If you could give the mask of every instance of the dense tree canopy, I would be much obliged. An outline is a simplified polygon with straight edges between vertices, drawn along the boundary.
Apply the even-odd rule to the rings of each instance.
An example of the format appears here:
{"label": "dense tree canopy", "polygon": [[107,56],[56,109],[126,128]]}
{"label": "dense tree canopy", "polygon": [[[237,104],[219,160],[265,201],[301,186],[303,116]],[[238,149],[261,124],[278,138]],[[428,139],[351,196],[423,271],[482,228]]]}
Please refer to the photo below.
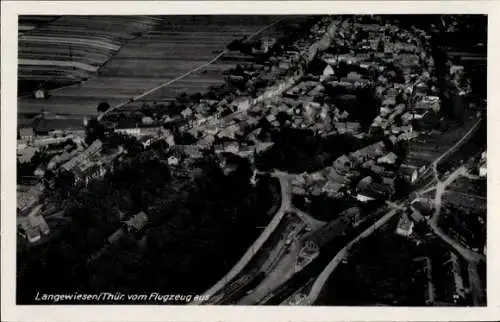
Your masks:
{"label": "dense tree canopy", "polygon": [[97,109],[98,112],[106,112],[110,107],[109,103],[106,102],[102,102],[98,104]]}
{"label": "dense tree canopy", "polygon": [[[222,173],[215,156],[207,155],[202,161],[187,164],[185,170],[187,177],[170,169],[160,149],[137,151],[117,165],[115,171],[106,175],[104,180],[91,181],[85,190],[71,192],[72,196],[64,196],[66,210],[64,220],[68,219],[65,229],[61,229],[57,237],[36,249],[24,249],[17,259],[21,272],[18,277],[19,299],[22,303],[32,303],[35,292],[71,292],[75,290],[92,292],[105,291],[137,292],[162,289],[166,292],[199,293],[209,287],[225,274],[258,235],[257,225],[266,225],[269,218],[266,214],[273,201],[273,194],[269,189],[270,179],[261,180],[257,187],[250,186],[249,179],[252,173],[247,161],[236,158],[237,169],[227,176]],[[126,233],[116,242],[108,246],[105,240],[122,226],[122,221],[141,211],[147,212],[148,222],[142,234]]]}
{"label": "dense tree canopy", "polygon": [[343,154],[351,152],[356,150],[363,146],[363,142],[349,135],[332,135],[325,138],[315,134],[309,130],[305,130],[288,128],[284,128],[279,131],[272,132],[272,139],[275,143],[271,149],[259,155],[256,159],[257,167],[266,170],[275,168],[294,173],[308,172],[321,169],[332,164],[335,159]]}

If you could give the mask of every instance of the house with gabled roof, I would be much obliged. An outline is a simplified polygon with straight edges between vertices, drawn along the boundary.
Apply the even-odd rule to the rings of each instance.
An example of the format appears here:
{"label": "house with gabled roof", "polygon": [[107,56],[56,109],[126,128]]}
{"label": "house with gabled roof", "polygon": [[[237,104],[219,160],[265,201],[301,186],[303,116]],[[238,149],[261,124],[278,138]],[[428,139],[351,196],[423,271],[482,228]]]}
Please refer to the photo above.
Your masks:
{"label": "house with gabled roof", "polygon": [[382,164],[391,164],[389,165],[395,164],[398,158],[396,154],[392,152],[390,152],[384,156],[377,159],[377,163]]}
{"label": "house with gabled roof", "polygon": [[338,194],[340,190],[344,185],[340,183],[332,181],[328,181],[322,188],[322,192],[326,193],[329,197],[333,197],[337,195]]}
{"label": "house with gabled roof", "polygon": [[399,221],[396,229],[396,233],[402,236],[408,237],[413,233],[413,229],[414,223],[409,219],[407,214],[403,213]]}
{"label": "house with gabled roof", "polygon": [[27,238],[29,242],[33,243],[41,239],[43,235],[47,235],[50,233],[50,229],[47,223],[44,218],[40,213],[42,206],[43,205],[39,205],[33,209],[30,214],[24,217],[19,218],[20,229],[21,227],[20,233]]}
{"label": "house with gabled roof", "polygon": [[145,212],[142,211],[132,217],[128,220],[125,223],[127,227],[130,231],[136,231],[136,232],[140,231],[144,228],[148,221],[148,217]]}
{"label": "house with gabled roof", "polygon": [[399,171],[399,172],[403,177],[407,181],[411,183],[415,183],[418,178],[418,169],[415,167],[410,165],[404,164],[400,166]]}

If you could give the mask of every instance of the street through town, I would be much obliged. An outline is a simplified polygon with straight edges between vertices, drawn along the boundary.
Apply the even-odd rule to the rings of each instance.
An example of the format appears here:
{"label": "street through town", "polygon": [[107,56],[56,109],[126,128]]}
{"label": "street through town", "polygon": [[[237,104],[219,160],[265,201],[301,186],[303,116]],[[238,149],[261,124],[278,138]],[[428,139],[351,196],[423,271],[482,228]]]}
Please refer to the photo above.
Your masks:
{"label": "street through town", "polygon": [[[438,179],[436,172],[436,165],[444,159],[451,156],[459,147],[467,142],[474,133],[481,119],[472,126],[472,127],[459,141],[440,155],[422,175],[421,179],[417,181],[413,191],[409,197],[400,202],[390,203],[388,212],[339,251],[317,278],[305,300],[300,303],[304,305],[312,304],[316,301],[329,277],[334,271],[342,260],[348,256],[350,250],[362,240],[369,236],[393,217],[412,202],[414,198],[420,196],[423,192],[434,188]],[[481,282],[477,270],[477,262],[485,257],[466,249],[457,242],[442,232],[437,223],[439,212],[437,209],[438,213],[429,221],[429,225],[435,234],[441,238],[458,252],[469,262],[468,270],[474,302],[479,304],[482,300],[481,297],[482,291]],[[445,185],[438,181],[438,185],[442,188],[438,198],[436,197],[440,205],[440,199],[445,187],[454,181],[460,175],[466,175],[467,171],[463,166],[456,170],[444,181]],[[440,209],[441,206],[435,208]]]}

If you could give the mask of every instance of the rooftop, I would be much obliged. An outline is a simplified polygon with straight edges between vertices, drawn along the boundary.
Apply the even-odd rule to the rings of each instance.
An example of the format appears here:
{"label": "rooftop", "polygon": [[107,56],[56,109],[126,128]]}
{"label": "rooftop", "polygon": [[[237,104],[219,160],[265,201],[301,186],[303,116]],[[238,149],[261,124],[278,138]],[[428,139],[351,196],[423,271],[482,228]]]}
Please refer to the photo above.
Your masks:
{"label": "rooftop", "polygon": [[135,215],[126,222],[128,226],[133,228],[139,231],[140,230],[145,226],[148,220],[148,216],[143,212],[142,211]]}

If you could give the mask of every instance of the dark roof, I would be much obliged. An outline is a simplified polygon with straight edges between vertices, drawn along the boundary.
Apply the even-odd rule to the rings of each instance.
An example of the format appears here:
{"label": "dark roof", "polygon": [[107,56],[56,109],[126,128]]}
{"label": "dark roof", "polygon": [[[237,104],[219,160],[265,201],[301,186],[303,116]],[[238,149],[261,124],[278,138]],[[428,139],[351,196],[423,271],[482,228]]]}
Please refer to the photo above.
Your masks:
{"label": "dark roof", "polygon": [[379,198],[386,197],[386,194],[381,191],[377,190],[372,187],[366,187],[368,188],[363,188],[358,191],[358,194],[371,197],[375,199]]}
{"label": "dark roof", "polygon": [[413,173],[413,172],[417,171],[417,168],[414,166],[408,164],[405,164],[401,165],[398,171],[400,173],[404,175],[412,175]]}
{"label": "dark roof", "polygon": [[380,174],[381,176],[386,178],[395,179],[397,175],[398,174],[392,171],[385,170],[385,171]]}
{"label": "dark roof", "polygon": [[120,119],[116,126],[116,129],[122,129],[135,128],[139,126],[140,122],[136,121],[137,120],[130,119],[124,118],[126,119]]}
{"label": "dark roof", "polygon": [[96,172],[100,169],[100,165],[96,164],[94,164],[85,169],[83,171],[79,169],[75,169],[75,174],[79,176],[87,176],[91,175]]}
{"label": "dark roof", "polygon": [[417,211],[413,211],[410,216],[411,216],[411,217],[414,221],[419,222],[423,220],[424,218],[421,213]]}
{"label": "dark roof", "polygon": [[146,136],[144,136],[139,139],[139,142],[146,142],[154,137],[148,135]]}
{"label": "dark roof", "polygon": [[428,161],[417,158],[407,158],[405,164],[415,167],[418,169],[422,167],[422,166],[426,166],[430,165],[430,162]]}
{"label": "dark roof", "polygon": [[33,128],[25,127],[21,128],[19,128],[19,131],[21,135],[32,135],[33,133]]}
{"label": "dark roof", "polygon": [[391,194],[393,191],[393,187],[389,184],[374,182],[371,187],[375,190],[385,194]]}

